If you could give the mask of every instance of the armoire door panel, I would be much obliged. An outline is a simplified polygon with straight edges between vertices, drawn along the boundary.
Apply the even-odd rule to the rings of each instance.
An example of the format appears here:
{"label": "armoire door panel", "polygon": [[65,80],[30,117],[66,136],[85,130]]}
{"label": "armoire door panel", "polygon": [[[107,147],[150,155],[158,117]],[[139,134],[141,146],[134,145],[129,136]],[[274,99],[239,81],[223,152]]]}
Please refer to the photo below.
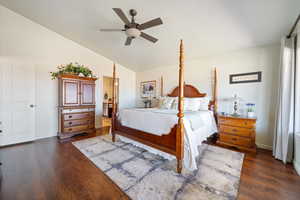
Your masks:
{"label": "armoire door panel", "polygon": [[63,105],[66,106],[71,106],[80,105],[80,96],[79,98],[80,92],[80,82],[76,80],[63,80]]}
{"label": "armoire door panel", "polygon": [[81,105],[95,105],[95,86],[94,82],[86,81],[82,81],[81,84],[81,93],[80,91],[81,99]]}

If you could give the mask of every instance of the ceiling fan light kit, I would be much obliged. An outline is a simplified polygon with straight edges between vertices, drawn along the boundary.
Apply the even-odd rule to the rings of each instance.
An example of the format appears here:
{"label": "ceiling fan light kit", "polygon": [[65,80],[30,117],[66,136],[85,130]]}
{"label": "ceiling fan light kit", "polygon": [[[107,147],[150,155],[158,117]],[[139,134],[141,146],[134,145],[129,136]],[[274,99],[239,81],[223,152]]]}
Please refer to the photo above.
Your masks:
{"label": "ceiling fan light kit", "polygon": [[123,11],[119,8],[113,8],[114,11],[124,23],[124,29],[100,29],[100,31],[110,32],[123,31],[124,31],[127,36],[127,38],[125,44],[126,46],[131,44],[132,39],[139,37],[143,38],[149,41],[154,43],[158,41],[158,39],[154,37],[143,32],[141,31],[155,26],[157,26],[163,24],[161,18],[157,18],[141,24],[136,23],[134,18],[137,14],[137,11],[133,9],[130,10],[129,13],[131,16],[131,21],[127,18]]}
{"label": "ceiling fan light kit", "polygon": [[135,38],[139,37],[141,35],[141,31],[135,28],[130,28],[125,31],[125,32],[128,37]]}

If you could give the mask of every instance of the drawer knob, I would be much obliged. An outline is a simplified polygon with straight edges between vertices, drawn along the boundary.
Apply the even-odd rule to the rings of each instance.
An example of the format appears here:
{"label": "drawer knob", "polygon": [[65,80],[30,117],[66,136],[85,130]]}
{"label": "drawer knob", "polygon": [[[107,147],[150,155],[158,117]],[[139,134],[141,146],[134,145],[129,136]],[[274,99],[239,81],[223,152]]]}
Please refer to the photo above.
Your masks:
{"label": "drawer knob", "polygon": [[236,138],[232,138],[233,141],[236,141],[238,139]]}
{"label": "drawer knob", "polygon": [[69,125],[73,124],[71,123],[73,122],[69,122]]}
{"label": "drawer knob", "polygon": [[71,114],[70,116],[69,114],[69,118],[72,118]]}
{"label": "drawer knob", "polygon": [[69,131],[72,131],[72,128],[70,128]]}

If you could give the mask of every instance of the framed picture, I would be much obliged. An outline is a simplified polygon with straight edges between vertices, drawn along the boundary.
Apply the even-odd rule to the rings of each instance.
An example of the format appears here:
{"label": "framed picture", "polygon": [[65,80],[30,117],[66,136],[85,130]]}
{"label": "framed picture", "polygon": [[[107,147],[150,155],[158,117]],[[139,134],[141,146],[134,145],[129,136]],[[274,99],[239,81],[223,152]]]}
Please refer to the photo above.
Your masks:
{"label": "framed picture", "polygon": [[244,73],[238,74],[234,74],[230,75],[230,84],[246,83],[257,82],[261,82],[262,78],[262,72],[260,71],[258,72]]}
{"label": "framed picture", "polygon": [[141,97],[144,98],[151,97],[155,97],[156,95],[156,82],[155,80],[153,81],[149,81],[141,82]]}

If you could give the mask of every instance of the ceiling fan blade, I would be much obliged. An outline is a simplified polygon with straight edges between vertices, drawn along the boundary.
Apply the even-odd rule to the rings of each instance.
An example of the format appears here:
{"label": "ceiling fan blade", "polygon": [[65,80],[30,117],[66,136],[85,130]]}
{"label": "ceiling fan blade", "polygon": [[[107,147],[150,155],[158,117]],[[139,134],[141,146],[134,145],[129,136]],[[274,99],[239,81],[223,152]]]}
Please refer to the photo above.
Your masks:
{"label": "ceiling fan blade", "polygon": [[162,20],[160,19],[162,18],[157,18],[152,20],[151,20],[140,25],[138,27],[139,30],[143,30],[159,25],[163,24]]}
{"label": "ceiling fan blade", "polygon": [[132,38],[131,37],[127,37],[125,44],[127,46],[131,44]]}
{"label": "ceiling fan blade", "polygon": [[154,43],[158,41],[158,39],[151,36],[143,32],[142,31],[140,36],[145,39]]}
{"label": "ceiling fan blade", "polygon": [[129,24],[130,22],[124,13],[120,8],[113,8],[113,9],[115,12],[125,24]]}
{"label": "ceiling fan blade", "polygon": [[100,31],[108,31],[106,32],[115,31],[125,31],[125,29],[100,29]]}

